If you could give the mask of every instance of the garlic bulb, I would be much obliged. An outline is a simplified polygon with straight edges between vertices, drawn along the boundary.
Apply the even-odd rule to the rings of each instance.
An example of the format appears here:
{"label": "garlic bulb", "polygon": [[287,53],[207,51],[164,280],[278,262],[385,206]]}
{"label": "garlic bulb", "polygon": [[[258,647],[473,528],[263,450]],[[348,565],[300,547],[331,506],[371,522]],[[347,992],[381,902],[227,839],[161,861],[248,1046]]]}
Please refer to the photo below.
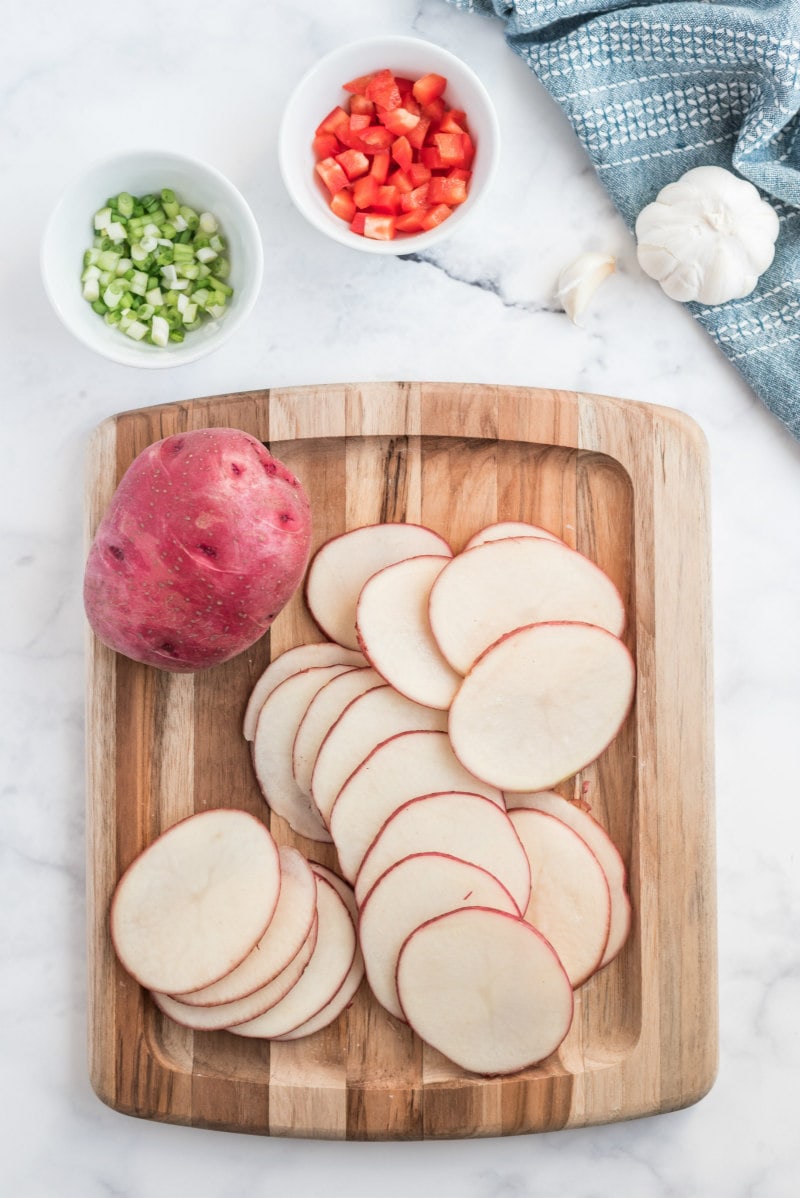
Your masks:
{"label": "garlic bulb", "polygon": [[559,277],[556,290],[556,298],[572,321],[577,324],[579,318],[586,309],[593,294],[606,277],[615,271],[616,267],[615,259],[610,255],[596,252],[589,252],[580,256],[562,271]]}
{"label": "garlic bulb", "polygon": [[655,201],[642,210],[636,222],[637,256],[644,272],[658,281],[667,295],[682,302],[697,301],[706,305],[717,305],[750,294],[761,275],[772,263],[779,224],[775,211],[763,200],[753,185],[721,167],[708,166],[690,169],[679,179],[663,188]]}

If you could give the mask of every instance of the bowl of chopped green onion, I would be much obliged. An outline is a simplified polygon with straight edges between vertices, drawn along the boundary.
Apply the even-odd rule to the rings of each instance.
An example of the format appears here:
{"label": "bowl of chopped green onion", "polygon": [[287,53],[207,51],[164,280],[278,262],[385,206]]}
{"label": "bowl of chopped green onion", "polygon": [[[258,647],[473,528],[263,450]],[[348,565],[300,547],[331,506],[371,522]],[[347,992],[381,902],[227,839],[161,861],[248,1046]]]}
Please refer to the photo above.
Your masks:
{"label": "bowl of chopped green onion", "polygon": [[83,344],[118,363],[149,368],[170,367],[196,360],[222,345],[251,312],[259,293],[263,267],[262,243],[254,216],[238,189],[213,167],[168,151],[130,152],[95,164],[63,193],[46,227],[40,259],[45,289],[61,321]]}

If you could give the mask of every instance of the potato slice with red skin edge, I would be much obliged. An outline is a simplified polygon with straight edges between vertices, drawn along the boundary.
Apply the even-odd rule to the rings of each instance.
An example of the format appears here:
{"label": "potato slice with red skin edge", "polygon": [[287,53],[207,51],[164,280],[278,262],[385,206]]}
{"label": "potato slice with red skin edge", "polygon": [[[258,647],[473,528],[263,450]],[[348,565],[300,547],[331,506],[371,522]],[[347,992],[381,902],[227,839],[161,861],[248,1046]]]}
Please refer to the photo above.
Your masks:
{"label": "potato slice with red skin edge", "polygon": [[316,879],[309,864],[299,851],[287,846],[279,846],[281,877],[280,892],[274,914],[264,934],[251,952],[236,968],[211,986],[186,994],[175,994],[171,996],[190,1006],[212,1006],[235,1001],[261,989],[285,970],[307,941],[316,915]]}
{"label": "potato slice with red skin edge", "polygon": [[608,939],[611,909],[610,890],[602,867],[589,846],[573,829],[549,813],[531,809],[519,809],[508,813],[531,863],[531,898],[524,915],[525,919],[540,931],[555,949],[573,986],[577,988],[600,966]]}
{"label": "potato slice with red skin edge", "polygon": [[624,630],[625,612],[619,592],[605,573],[589,559],[562,543],[532,536],[490,541],[460,553],[444,568],[431,589],[429,615],[433,634],[445,659],[463,675],[489,646],[511,631],[537,622],[583,622],[606,628],[617,637]]}
{"label": "potato slice with red skin edge", "polygon": [[507,1075],[544,1060],[556,1050],[571,1027],[574,1005],[572,989],[557,956],[544,937],[521,918],[493,909],[470,907],[446,913],[428,921],[410,935],[399,954],[396,985],[407,1022],[422,1039],[465,1070],[484,1075]]}
{"label": "potato slice with red skin edge", "polygon": [[355,626],[356,605],[362,586],[372,574],[393,563],[418,554],[434,554],[452,557],[452,551],[441,536],[428,528],[410,523],[382,523],[358,527],[328,541],[317,551],[311,562],[306,579],[305,598],[312,617],[325,634],[333,640],[353,650],[359,649]]}
{"label": "potato slice with red skin edge", "polygon": [[353,667],[340,665],[311,668],[290,676],[277,687],[264,703],[259,714],[252,749],[254,770],[263,795],[271,810],[286,820],[294,832],[313,840],[330,842],[329,834],[308,795],[297,786],[291,769],[292,749],[297,729],[310,701],[326,682]]}
{"label": "potato slice with red skin edge", "polygon": [[203,1006],[192,1006],[174,997],[158,992],[151,992],[154,1001],[159,1009],[176,1023],[189,1028],[203,1031],[226,1030],[235,1023],[248,1021],[259,1016],[279,1003],[291,990],[302,976],[314,952],[318,936],[318,920],[316,913],[305,941],[296,955],[277,976],[264,986],[241,998],[230,1002]]}
{"label": "potato slice with red skin edge", "polygon": [[630,710],[635,687],[635,667],[630,652],[618,638],[596,626],[568,622],[536,624],[510,632],[487,650],[471,668],[450,708],[448,730],[454,753],[469,771],[507,793],[543,790],[572,775],[597,758],[615,737]]}
{"label": "potato slice with red skin edge", "polygon": [[[273,1038],[282,1041],[287,1041],[302,1038],[318,1031],[332,1023],[352,1002],[364,976],[364,960],[358,945],[348,974],[339,990],[325,1007],[307,1021],[291,1031]],[[333,885],[347,906],[355,926],[357,919],[357,909],[351,887],[337,874],[316,862],[312,862],[313,870]]]}
{"label": "potato slice with red skin edge", "polygon": [[485,542],[511,538],[538,537],[562,543],[563,539],[550,531],[540,526],[520,521],[503,521],[485,527],[473,535],[464,546],[465,551]]}
{"label": "potato slice with red skin edge", "polygon": [[340,664],[358,668],[367,666],[367,662],[361,653],[349,650],[332,642],[319,642],[299,645],[281,654],[270,663],[258,679],[250,695],[243,720],[243,734],[246,740],[252,741],[261,707],[275,688],[289,676],[309,668]]}
{"label": "potato slice with red skin edge", "polygon": [[527,908],[530,896],[531,874],[527,854],[507,813],[483,796],[460,792],[445,792],[412,799],[397,810],[384,824],[374,839],[359,869],[354,888],[356,901],[361,907],[373,885],[385,871],[405,857],[421,853],[439,852],[468,861],[485,869],[506,887],[521,912]]}
{"label": "potato slice with red skin edge", "polygon": [[316,861],[310,861],[309,865],[315,875],[324,879],[331,884],[345,903],[354,925],[357,926],[358,918],[358,910],[352,886],[340,875],[333,870]]}
{"label": "potato slice with red skin edge", "polygon": [[236,1034],[255,1038],[271,1038],[291,1032],[315,1016],[333,1000],[346,980],[358,948],[354,926],[346,905],[334,886],[318,873],[318,909],[319,925],[317,941],[314,951],[300,979],[279,1003],[257,1018],[229,1029]]}
{"label": "potato slice with red skin edge", "polygon": [[460,763],[453,753],[447,733],[440,731],[409,731],[391,737],[376,747],[355,770],[340,791],[332,808],[329,823],[343,875],[353,882],[366,852],[385,821],[403,804],[428,792],[458,791],[482,794],[502,809],[505,799],[500,791],[477,780]]}
{"label": "potato slice with red skin edge", "polygon": [[310,795],[313,769],[320,747],[328,732],[346,707],[358,696],[378,686],[384,685],[384,681],[376,671],[367,666],[352,670],[333,679],[320,689],[311,701],[299,724],[292,748],[292,772],[298,787],[305,793]]}
{"label": "potato slice with red skin edge", "polygon": [[508,810],[524,808],[539,810],[549,813],[570,826],[588,845],[597,858],[605,873],[609,887],[611,900],[611,914],[608,941],[598,968],[602,968],[618,955],[628,936],[631,924],[631,904],[627,889],[627,872],[621,854],[606,830],[587,810],[551,791],[511,795],[512,806]]}
{"label": "potato slice with red skin edge", "polygon": [[395,975],[400,950],[413,930],[437,915],[467,906],[493,907],[517,916],[522,914],[508,891],[497,878],[479,866],[442,853],[422,853],[409,856],[394,864],[375,882],[362,903],[358,927],[359,938],[369,984],[376,999],[396,1018],[405,1019],[397,993]]}
{"label": "potato slice with red skin edge", "polygon": [[184,992],[210,985],[239,965],[263,935],[277,907],[280,885],[279,850],[266,826],[247,812],[235,809],[204,810],[173,825],[153,841],[130,865],[115,888],[110,910],[110,932],[115,951],[126,970],[147,989]]}
{"label": "potato slice with red skin edge", "polygon": [[221,663],[243,651],[261,637],[300,584],[309,556],[311,527],[308,498],[296,477],[255,438],[237,428],[206,428],[172,435],[145,448],[128,467],[97,529],[85,566],[84,603],[90,625],[103,644],[135,660],[174,672],[192,672]]}
{"label": "potato slice with red skin edge", "polygon": [[421,555],[395,563],[372,575],[362,587],[356,610],[356,627],[359,644],[374,669],[401,694],[422,705],[440,709],[448,708],[462,679],[444,659],[432,634],[428,617],[428,603],[432,585],[450,558]]}
{"label": "potato slice with red skin edge", "polygon": [[312,797],[324,821],[328,820],[336,798],[345,782],[377,744],[403,731],[420,730],[444,730],[447,722],[446,713],[415,704],[386,685],[371,690],[353,700],[331,728],[321,745],[312,774]]}
{"label": "potato slice with red skin edge", "polygon": [[364,961],[361,953],[358,949],[349,971],[341,987],[330,1001],[318,1013],[296,1028],[282,1035],[271,1037],[278,1041],[289,1041],[306,1037],[328,1026],[336,1020],[339,1016],[352,1002],[364,977]]}

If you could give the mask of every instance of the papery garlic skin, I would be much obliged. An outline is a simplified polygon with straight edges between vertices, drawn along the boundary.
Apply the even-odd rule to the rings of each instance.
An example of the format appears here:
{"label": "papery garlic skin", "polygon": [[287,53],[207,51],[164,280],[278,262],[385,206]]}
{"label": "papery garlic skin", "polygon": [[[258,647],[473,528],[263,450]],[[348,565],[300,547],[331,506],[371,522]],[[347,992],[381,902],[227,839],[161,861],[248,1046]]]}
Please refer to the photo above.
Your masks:
{"label": "papery garlic skin", "polygon": [[644,272],[658,281],[667,295],[681,302],[695,301],[705,305],[717,305],[749,295],[754,289],[759,278],[773,261],[779,226],[778,216],[752,184],[720,166],[692,168],[679,179],[663,188],[655,201],[643,209],[636,222],[637,258]]}
{"label": "papery garlic skin", "polygon": [[594,293],[600,285],[616,268],[615,258],[610,255],[597,252],[588,252],[580,256],[563,270],[559,276],[556,291],[556,298],[572,321],[577,324],[581,315],[586,309]]}

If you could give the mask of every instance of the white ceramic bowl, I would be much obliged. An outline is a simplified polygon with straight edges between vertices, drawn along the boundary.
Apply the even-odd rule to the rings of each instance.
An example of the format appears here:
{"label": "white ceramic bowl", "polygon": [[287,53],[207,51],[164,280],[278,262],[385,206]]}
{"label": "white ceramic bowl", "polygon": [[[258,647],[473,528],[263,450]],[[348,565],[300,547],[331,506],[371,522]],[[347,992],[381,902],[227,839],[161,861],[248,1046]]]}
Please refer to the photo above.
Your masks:
{"label": "white ceramic bowl", "polygon": [[[263,268],[263,251],[259,231],[250,208],[236,188],[213,167],[169,151],[127,152],[95,164],[64,191],[48,222],[41,247],[41,269],[46,292],[63,324],[85,345],[108,358],[122,364],[148,368],[172,367],[199,359],[222,345],[248,316],[260,291]],[[186,334],[184,341],[159,348],[144,341],[136,342],[105,322],[83,297],[80,280],[84,252],[92,243],[94,214],[110,197],[122,191],[140,195],[171,187],[183,204],[213,213],[227,242],[231,268],[227,282],[234,289],[223,315]]]}
{"label": "white ceramic bowl", "polygon": [[[461,228],[478,207],[495,172],[499,155],[499,125],[490,97],[476,74],[460,59],[433,43],[406,36],[381,36],[346,45],[325,56],[302,78],[289,100],[282,121],[279,140],[279,166],[288,191],[301,213],[319,230],[342,244],[368,253],[398,255],[421,251]],[[330,210],[325,190],[316,173],[312,142],[317,126],[334,107],[349,98],[342,86],[348,80],[385,68],[402,77],[416,78],[431,72],[445,76],[448,81],[445,98],[449,106],[465,111],[476,150],[468,197],[442,224],[429,231],[398,235],[394,240],[376,241],[350,231],[348,224]]]}

